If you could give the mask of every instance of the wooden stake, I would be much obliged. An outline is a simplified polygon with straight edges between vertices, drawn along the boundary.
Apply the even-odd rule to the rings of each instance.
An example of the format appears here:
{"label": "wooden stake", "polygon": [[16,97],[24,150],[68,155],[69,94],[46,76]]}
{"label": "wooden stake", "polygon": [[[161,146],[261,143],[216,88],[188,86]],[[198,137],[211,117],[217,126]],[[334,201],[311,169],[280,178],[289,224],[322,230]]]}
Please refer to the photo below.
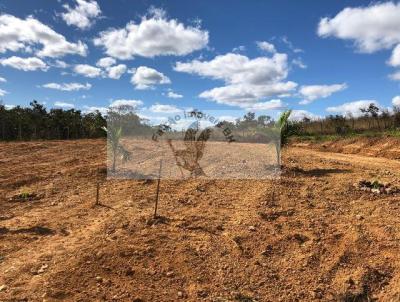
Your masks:
{"label": "wooden stake", "polygon": [[97,182],[96,198],[96,204],[94,205],[99,205],[99,196],[100,186],[100,182]]}
{"label": "wooden stake", "polygon": [[160,182],[161,178],[162,164],[162,159],[160,160],[159,175],[157,185],[156,198],[155,202],[154,219],[158,218],[157,217],[157,212],[159,196]]}

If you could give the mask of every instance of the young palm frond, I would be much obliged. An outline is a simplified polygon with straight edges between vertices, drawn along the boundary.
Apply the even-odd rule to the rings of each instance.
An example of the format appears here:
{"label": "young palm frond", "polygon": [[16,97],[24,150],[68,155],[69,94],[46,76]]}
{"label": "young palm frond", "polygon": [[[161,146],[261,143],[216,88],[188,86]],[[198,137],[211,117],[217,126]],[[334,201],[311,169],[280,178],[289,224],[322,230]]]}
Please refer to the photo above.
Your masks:
{"label": "young palm frond", "polygon": [[109,144],[111,148],[112,154],[112,172],[115,172],[117,155],[120,155],[120,160],[124,163],[130,160],[131,158],[131,154],[132,153],[127,150],[120,144],[120,140],[122,136],[122,127],[102,127],[103,130],[106,131]]}
{"label": "young palm frond", "polygon": [[289,134],[289,119],[292,112],[292,110],[285,110],[287,111],[282,112],[275,125],[276,131],[280,132],[279,133],[279,138],[275,142],[276,151],[277,155],[277,162],[280,168],[281,164],[281,148],[285,145],[286,145],[288,140]]}

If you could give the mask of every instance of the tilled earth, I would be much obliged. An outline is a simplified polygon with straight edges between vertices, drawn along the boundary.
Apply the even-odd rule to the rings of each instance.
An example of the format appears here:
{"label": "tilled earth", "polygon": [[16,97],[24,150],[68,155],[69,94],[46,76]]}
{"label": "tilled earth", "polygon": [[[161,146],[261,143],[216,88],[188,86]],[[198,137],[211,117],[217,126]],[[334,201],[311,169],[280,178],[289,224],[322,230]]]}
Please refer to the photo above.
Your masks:
{"label": "tilled earth", "polygon": [[[285,167],[281,179],[269,180],[161,180],[159,219],[152,219],[157,182],[142,180],[106,180],[105,170],[106,144],[104,140],[10,143],[0,143],[0,301],[133,301],[137,302],[178,301],[400,301],[400,194],[375,194],[357,189],[354,184],[362,180],[375,181],[400,186],[400,162],[389,159],[318,151],[303,147],[288,147],[283,156]],[[100,182],[100,205],[95,206],[96,183]]]}

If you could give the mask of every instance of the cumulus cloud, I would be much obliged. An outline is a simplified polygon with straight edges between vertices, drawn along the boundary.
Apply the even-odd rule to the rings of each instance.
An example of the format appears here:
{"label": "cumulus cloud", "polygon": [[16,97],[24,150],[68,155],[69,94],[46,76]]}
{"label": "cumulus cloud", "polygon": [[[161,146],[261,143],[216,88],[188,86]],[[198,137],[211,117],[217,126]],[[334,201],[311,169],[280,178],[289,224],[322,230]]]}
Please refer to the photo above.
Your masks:
{"label": "cumulus cloud", "polygon": [[398,71],[389,75],[389,78],[394,81],[400,81],[400,71]]}
{"label": "cumulus cloud", "polygon": [[107,70],[107,74],[109,78],[114,79],[118,79],[126,72],[127,68],[128,67],[124,64],[120,64],[115,66],[109,67],[105,70]]}
{"label": "cumulus cloud", "polygon": [[85,76],[85,77],[94,78],[98,77],[102,75],[102,71],[101,69],[90,65],[84,64],[79,64],[74,67],[74,71],[79,74]]}
{"label": "cumulus cloud", "polygon": [[74,104],[63,102],[56,102],[54,103],[54,107],[56,107],[66,109],[71,109],[75,107]]}
{"label": "cumulus cloud", "polygon": [[209,77],[215,79],[219,79],[232,84],[237,84],[245,82],[255,84],[262,84],[266,82],[277,81],[286,78],[288,72],[287,67],[287,54],[276,54],[272,57],[262,57],[251,59],[243,55],[233,53],[229,53],[224,55],[220,55],[209,61],[203,61],[195,60],[185,63],[177,62],[174,68],[176,71],[197,74],[204,77]]}
{"label": "cumulus cloud", "polygon": [[306,69],[307,67],[307,66],[303,61],[301,58],[297,58],[292,60],[292,64],[302,69]]}
{"label": "cumulus cloud", "polygon": [[395,67],[399,67],[400,65],[400,44],[398,44],[394,49],[392,53],[391,57],[388,63],[392,66]]}
{"label": "cumulus cloud", "polygon": [[144,66],[139,66],[135,71],[133,75],[132,74],[131,83],[136,86],[134,88],[142,90],[147,89],[151,89],[155,86],[153,85],[163,84],[167,84],[171,83],[170,79],[162,73],[152,68],[151,68]]}
{"label": "cumulus cloud", "polygon": [[111,67],[111,66],[116,64],[116,60],[114,58],[108,57],[104,57],[97,61],[96,66],[103,68],[106,68]]}
{"label": "cumulus cloud", "polygon": [[344,115],[346,115],[350,114],[354,116],[358,116],[362,115],[360,109],[364,109],[366,108],[372,103],[379,107],[379,103],[375,100],[360,100],[358,101],[350,102],[342,104],[342,105],[331,107],[326,108],[326,111],[332,113],[336,113]]}
{"label": "cumulus cloud", "polygon": [[306,98],[299,103],[301,104],[309,104],[313,102],[313,101],[317,99],[326,98],[332,95],[333,93],[341,91],[347,88],[347,84],[343,83],[344,84],[322,85],[306,85],[301,87],[299,91],[301,97]]}
{"label": "cumulus cloud", "polygon": [[117,99],[119,100],[114,100],[110,105],[109,107],[112,108],[116,108],[126,106],[132,107],[136,109],[137,108],[143,105],[143,102],[140,100],[135,100],[121,99]]}
{"label": "cumulus cloud", "polygon": [[254,59],[250,59],[243,55],[232,53],[217,56],[210,61],[204,61],[194,60],[186,63],[178,62],[174,65],[174,70],[188,73],[223,81],[225,82],[225,86],[215,88],[202,92],[199,96],[219,103],[243,107],[245,108],[265,98],[273,96],[284,96],[289,94],[292,90],[296,88],[297,84],[293,82],[282,82],[288,75],[287,54],[276,53],[271,57],[259,57]]}
{"label": "cumulus cloud", "polygon": [[106,115],[108,111],[108,108],[106,107],[89,106],[86,105],[84,106],[83,107],[83,111],[85,114],[99,112],[103,115]]}
{"label": "cumulus cloud", "polygon": [[70,67],[68,66],[70,65],[65,62],[60,60],[56,60],[51,66],[58,68],[62,68],[62,69],[66,68]]}
{"label": "cumulus cloud", "polygon": [[400,3],[387,2],[385,3],[379,3],[365,7],[345,8],[334,17],[321,19],[318,28],[318,35],[322,37],[335,37],[341,39],[353,41],[358,51],[367,53],[371,53],[383,49],[389,49],[400,42]]}
{"label": "cumulus cloud", "polygon": [[62,84],[56,83],[49,83],[42,85],[43,88],[47,88],[52,89],[63,91],[70,91],[89,90],[92,86],[92,85],[88,83],[84,84],[78,83],[60,83]]}
{"label": "cumulus cloud", "polygon": [[81,29],[86,29],[90,28],[93,24],[96,17],[100,16],[101,12],[100,8],[97,2],[93,0],[76,0],[76,6],[72,8],[67,4],[63,5],[67,12],[61,14],[62,19],[69,25],[73,25]]}
{"label": "cumulus cloud", "polygon": [[108,56],[120,59],[131,59],[136,56],[149,57],[153,57],[163,55],[173,55],[177,56],[186,55],[207,46],[209,37],[208,32],[198,27],[187,26],[174,19],[168,20],[162,10],[152,10],[149,16],[142,17],[140,23],[130,22],[123,28],[112,28],[106,31],[100,33],[98,37],[94,39],[94,45],[103,47]]}
{"label": "cumulus cloud", "polygon": [[222,104],[226,104],[234,106],[238,106],[244,108],[251,106],[256,103],[260,100],[267,97],[278,96],[286,96],[286,94],[295,89],[297,85],[296,83],[289,81],[290,82],[279,83],[275,83],[263,85],[253,85],[249,84],[233,85],[229,85],[221,87],[214,88],[203,92],[199,95],[202,98],[210,99]]}
{"label": "cumulus cloud", "polygon": [[7,82],[7,80],[5,78],[1,77],[0,78],[0,82]]}
{"label": "cumulus cloud", "polygon": [[175,99],[178,99],[183,98],[183,95],[176,93],[172,91],[168,91],[167,96],[167,97]]}
{"label": "cumulus cloud", "polygon": [[400,96],[395,96],[392,100],[392,105],[398,107],[400,107]]}
{"label": "cumulus cloud", "polygon": [[0,89],[0,97],[1,97],[8,93],[8,92],[2,89]]}
{"label": "cumulus cloud", "polygon": [[22,51],[29,52],[31,49],[39,44],[43,47],[39,49],[34,48],[35,54],[39,57],[60,57],[69,54],[77,54],[85,57],[87,53],[87,47],[83,42],[79,41],[75,43],[68,42],[65,37],[55,31],[34,18],[35,17],[30,16],[25,19],[21,19],[8,14],[2,14],[0,17],[0,53],[4,53],[7,51],[14,51],[12,52]]}
{"label": "cumulus cloud", "polygon": [[292,110],[292,112],[289,119],[292,121],[301,121],[305,119],[303,118],[307,118],[311,120],[316,120],[321,118],[321,117],[310,112],[305,110]]}
{"label": "cumulus cloud", "polygon": [[22,58],[20,57],[13,56],[5,59],[0,59],[0,64],[4,66],[6,66],[25,71],[34,71],[39,69],[45,71],[47,71],[49,67],[47,64],[40,59],[35,57]]}
{"label": "cumulus cloud", "polygon": [[288,106],[279,99],[275,99],[269,101],[256,103],[246,109],[251,111],[274,110],[281,110],[286,108]]}
{"label": "cumulus cloud", "polygon": [[264,41],[257,41],[256,43],[258,48],[262,50],[267,52],[274,53],[276,52],[275,46],[272,44],[268,42]]}
{"label": "cumulus cloud", "polygon": [[180,109],[173,105],[153,104],[149,109],[151,111],[155,113],[176,113],[181,111]]}

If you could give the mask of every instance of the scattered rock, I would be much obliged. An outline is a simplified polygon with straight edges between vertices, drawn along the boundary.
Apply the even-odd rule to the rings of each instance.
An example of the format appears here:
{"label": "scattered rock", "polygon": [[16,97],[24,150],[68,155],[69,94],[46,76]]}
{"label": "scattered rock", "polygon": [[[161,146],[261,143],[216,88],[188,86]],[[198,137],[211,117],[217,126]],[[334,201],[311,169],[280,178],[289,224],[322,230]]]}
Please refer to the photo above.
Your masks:
{"label": "scattered rock", "polygon": [[38,270],[37,273],[40,274],[45,272],[45,271],[48,267],[48,265],[47,264],[43,264]]}
{"label": "scattered rock", "polygon": [[256,231],[256,227],[254,226],[249,226],[248,230],[249,228],[249,231],[255,232],[253,231]]}
{"label": "scattered rock", "polygon": [[103,278],[99,276],[96,276],[96,281],[98,282],[102,282],[103,280]]}
{"label": "scattered rock", "polygon": [[165,276],[170,277],[174,276],[174,272],[172,271],[170,271],[165,274],[167,275]]}
{"label": "scattered rock", "polygon": [[178,292],[178,297],[181,298],[183,297],[183,292],[179,291]]}
{"label": "scattered rock", "polygon": [[393,186],[389,183],[384,184],[377,181],[376,180],[372,182],[370,181],[362,180],[357,183],[354,184],[355,187],[361,190],[366,192],[370,192],[378,195],[383,194],[391,194],[400,193],[400,189],[396,187]]}
{"label": "scattered rock", "polygon": [[7,290],[8,286],[7,288],[7,285],[1,285],[0,288],[0,292]]}

